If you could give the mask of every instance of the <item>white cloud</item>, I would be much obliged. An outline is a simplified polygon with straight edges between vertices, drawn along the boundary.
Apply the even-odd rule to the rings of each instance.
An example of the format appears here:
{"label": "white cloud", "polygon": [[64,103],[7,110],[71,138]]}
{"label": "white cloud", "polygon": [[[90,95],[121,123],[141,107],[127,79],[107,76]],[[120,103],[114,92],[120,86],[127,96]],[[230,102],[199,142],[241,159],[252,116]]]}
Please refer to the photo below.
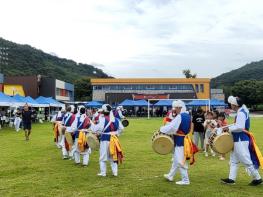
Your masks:
{"label": "white cloud", "polygon": [[263,1],[259,0],[167,0],[75,0],[10,0],[6,1],[0,0],[1,11],[0,16],[1,29],[0,36],[18,43],[25,43],[48,52],[54,52],[60,57],[71,58],[79,62],[103,64],[103,69],[116,77],[182,77],[182,69],[189,68],[202,77],[211,77],[241,66],[249,62],[262,59],[263,29],[263,15],[261,9],[263,5]]}

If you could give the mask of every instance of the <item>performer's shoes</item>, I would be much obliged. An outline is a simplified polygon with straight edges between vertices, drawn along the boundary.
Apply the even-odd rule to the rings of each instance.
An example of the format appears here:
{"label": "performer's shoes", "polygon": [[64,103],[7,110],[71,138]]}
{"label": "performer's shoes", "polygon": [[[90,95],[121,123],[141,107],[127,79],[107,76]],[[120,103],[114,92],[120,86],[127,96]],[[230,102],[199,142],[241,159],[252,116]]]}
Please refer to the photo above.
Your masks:
{"label": "performer's shoes", "polygon": [[106,177],[106,174],[98,173],[97,176]]}
{"label": "performer's shoes", "polygon": [[168,175],[169,174],[164,174],[164,178],[171,182],[173,181],[173,178]]}
{"label": "performer's shoes", "polygon": [[227,178],[225,179],[221,179],[221,182],[225,184],[230,184],[231,185],[235,184],[235,181],[231,179]]}
{"label": "performer's shoes", "polygon": [[116,177],[118,176],[117,173],[113,173],[113,176]]}
{"label": "performer's shoes", "polygon": [[254,180],[248,185],[252,186],[256,186],[262,184],[262,179],[258,179],[260,180]]}
{"label": "performer's shoes", "polygon": [[63,160],[67,160],[69,158],[67,156],[63,156]]}
{"label": "performer's shoes", "polygon": [[177,181],[176,184],[179,185],[190,185],[190,182],[189,181],[185,182],[187,181]]}

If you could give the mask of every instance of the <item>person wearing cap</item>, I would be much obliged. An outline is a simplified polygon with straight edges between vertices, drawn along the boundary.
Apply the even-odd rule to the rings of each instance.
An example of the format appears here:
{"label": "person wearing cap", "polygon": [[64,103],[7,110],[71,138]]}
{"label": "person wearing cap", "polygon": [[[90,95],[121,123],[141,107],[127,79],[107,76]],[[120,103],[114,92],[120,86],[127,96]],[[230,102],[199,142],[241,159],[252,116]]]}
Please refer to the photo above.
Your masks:
{"label": "person wearing cap", "polygon": [[[62,120],[62,126],[66,127],[65,133],[66,132],[67,132],[71,133],[72,131],[71,126],[73,123],[75,119],[75,114],[73,113],[74,111],[74,106],[72,105],[73,106],[68,106],[66,110],[66,114],[64,116]],[[62,146],[62,153],[63,159],[67,159],[68,157],[72,158],[73,156],[71,152],[72,151],[68,149],[70,148],[67,148],[68,145],[66,141],[65,136],[66,135],[62,134],[62,138],[61,142]]]}
{"label": "person wearing cap", "polygon": [[102,107],[102,114],[104,114],[99,117],[99,121],[98,124],[92,124],[91,129],[94,132],[101,135],[100,140],[100,154],[99,161],[100,169],[100,173],[96,174],[99,176],[105,177],[106,175],[106,162],[109,161],[111,165],[113,176],[117,176],[118,174],[118,163],[113,161],[113,159],[110,155],[110,150],[109,150],[111,135],[118,136],[122,132],[123,128],[122,124],[121,124],[119,119],[115,118],[112,111],[112,107],[108,104],[104,104]]}
{"label": "person wearing cap", "polygon": [[234,124],[225,129],[227,132],[227,130],[232,134],[234,142],[234,147],[231,153],[230,158],[230,170],[229,177],[225,179],[221,179],[222,183],[229,184],[235,184],[236,178],[237,176],[238,164],[241,163],[245,166],[248,173],[253,179],[249,185],[254,186],[261,184],[262,180],[260,175],[258,171],[258,166],[259,168],[258,162],[253,155],[253,152],[251,152],[250,145],[252,143],[249,132],[250,126],[250,122],[249,111],[240,98],[232,96],[228,97],[228,102],[231,106],[232,110],[236,111],[237,113]]}
{"label": "person wearing cap", "polygon": [[[88,146],[88,143],[84,142],[82,150],[79,146],[79,138],[80,132],[84,132],[80,134],[82,136],[85,135],[85,130],[89,128],[91,124],[91,121],[86,114],[86,110],[84,106],[79,108],[79,116],[75,117],[75,119],[71,126],[71,130],[73,131],[74,144],[72,148],[72,152],[74,156],[75,162],[75,164],[80,164],[80,155],[84,156],[83,157],[83,165],[84,167],[88,165],[89,159],[89,154],[91,154],[91,150]],[[85,136],[84,137],[83,137],[85,142],[85,137]]]}
{"label": "person wearing cap", "polygon": [[188,175],[188,166],[186,162],[185,163],[184,146],[184,141],[185,135],[187,135],[190,131],[191,119],[190,114],[186,112],[186,108],[184,102],[180,100],[177,100],[172,103],[172,107],[173,107],[177,115],[176,116],[170,123],[165,125],[160,128],[160,132],[166,134],[174,134],[174,145],[175,145],[173,162],[169,173],[164,175],[165,178],[169,181],[173,181],[173,179],[178,169],[180,171],[182,180],[181,181],[177,181],[176,184],[181,185],[189,185],[190,183]]}

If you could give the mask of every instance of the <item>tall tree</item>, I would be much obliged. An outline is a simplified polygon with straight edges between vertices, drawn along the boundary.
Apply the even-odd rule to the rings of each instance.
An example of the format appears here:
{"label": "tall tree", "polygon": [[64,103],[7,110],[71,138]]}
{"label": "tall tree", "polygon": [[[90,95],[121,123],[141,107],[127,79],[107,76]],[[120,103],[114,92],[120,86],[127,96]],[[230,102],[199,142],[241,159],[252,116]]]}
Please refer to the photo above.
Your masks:
{"label": "tall tree", "polygon": [[186,69],[182,71],[186,78],[196,78],[197,74],[195,73],[196,74],[191,74],[191,70],[190,69]]}
{"label": "tall tree", "polygon": [[244,80],[236,83],[235,84],[232,88],[232,94],[241,98],[245,103],[247,105],[254,108],[257,106],[255,105],[262,104],[263,102],[263,89],[262,87],[263,83],[262,81],[250,80]]}
{"label": "tall tree", "polygon": [[75,100],[80,101],[87,101],[92,100],[92,88],[90,78],[85,77],[80,79],[79,79],[74,82],[75,86]]}

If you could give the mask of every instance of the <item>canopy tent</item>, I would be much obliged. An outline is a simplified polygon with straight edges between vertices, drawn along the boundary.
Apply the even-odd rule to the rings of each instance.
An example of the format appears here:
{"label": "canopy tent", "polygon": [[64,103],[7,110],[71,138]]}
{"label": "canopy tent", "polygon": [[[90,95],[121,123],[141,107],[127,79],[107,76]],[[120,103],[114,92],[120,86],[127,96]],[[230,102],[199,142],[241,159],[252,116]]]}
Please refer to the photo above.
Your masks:
{"label": "canopy tent", "polygon": [[213,106],[227,106],[229,105],[225,103],[224,100],[212,99],[210,101],[210,105]]}
{"label": "canopy tent", "polygon": [[33,107],[49,107],[49,105],[47,104],[41,104],[39,103],[29,96],[28,96],[26,97],[25,97],[27,104],[28,102],[30,106],[31,105]]}
{"label": "canopy tent", "polygon": [[49,103],[51,107],[60,107],[65,108],[65,104],[59,102],[51,97],[47,97],[46,99]]}
{"label": "canopy tent", "polygon": [[159,100],[158,102],[153,105],[155,106],[172,106],[172,104],[173,100]]}
{"label": "canopy tent", "polygon": [[148,106],[148,105],[147,101],[143,100],[131,100],[127,99],[125,100],[118,105],[123,106],[134,106],[132,107],[141,106]]}
{"label": "canopy tent", "polygon": [[207,100],[194,100],[188,103],[186,103],[186,106],[208,106],[209,105],[209,101]]}
{"label": "canopy tent", "polygon": [[134,100],[134,106],[148,106],[148,102],[145,100]]}
{"label": "canopy tent", "polygon": [[36,101],[36,102],[40,104],[44,104],[48,106],[46,107],[49,107],[49,103],[46,99],[45,97],[40,96],[34,100]]}
{"label": "canopy tent", "polygon": [[131,100],[127,99],[125,100],[118,105],[125,106],[134,106],[134,100]]}
{"label": "canopy tent", "polygon": [[12,97],[15,101],[19,103],[19,106],[23,106],[27,103],[25,97],[21,96],[18,94],[16,94],[16,95]]}
{"label": "canopy tent", "polygon": [[0,92],[0,106],[22,106],[22,103],[17,101],[13,98],[9,96],[4,94],[5,93]]}
{"label": "canopy tent", "polygon": [[97,101],[90,101],[86,103],[85,106],[85,107],[89,108],[96,107],[101,107],[103,104]]}

